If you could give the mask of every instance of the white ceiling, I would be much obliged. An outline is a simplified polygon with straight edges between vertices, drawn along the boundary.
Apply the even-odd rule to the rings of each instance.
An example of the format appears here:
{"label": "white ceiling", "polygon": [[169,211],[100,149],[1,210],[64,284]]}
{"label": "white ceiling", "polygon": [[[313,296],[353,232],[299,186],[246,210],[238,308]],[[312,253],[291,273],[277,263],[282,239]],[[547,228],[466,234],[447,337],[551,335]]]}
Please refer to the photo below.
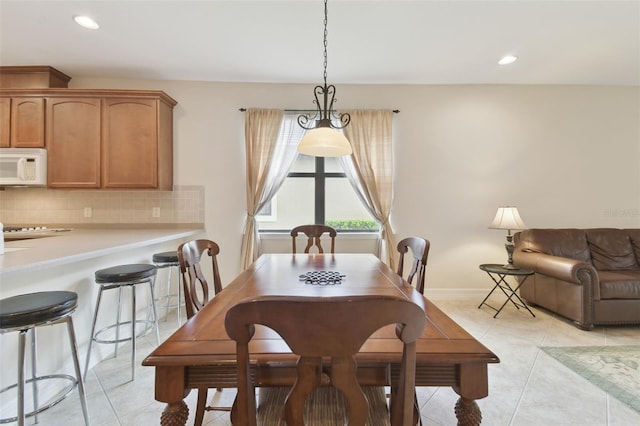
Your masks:
{"label": "white ceiling", "polygon": [[[579,84],[640,85],[640,0],[620,1],[541,0],[457,1],[416,0],[412,1],[328,0],[328,82],[364,84]],[[55,1],[0,0],[0,65],[51,65],[73,77],[96,77],[241,82],[318,83],[322,81],[323,0],[255,1],[188,0]],[[93,31],[78,27],[71,18],[78,14],[87,14],[99,22],[101,29]],[[509,66],[500,66],[496,63],[504,54],[515,54],[521,59]]]}

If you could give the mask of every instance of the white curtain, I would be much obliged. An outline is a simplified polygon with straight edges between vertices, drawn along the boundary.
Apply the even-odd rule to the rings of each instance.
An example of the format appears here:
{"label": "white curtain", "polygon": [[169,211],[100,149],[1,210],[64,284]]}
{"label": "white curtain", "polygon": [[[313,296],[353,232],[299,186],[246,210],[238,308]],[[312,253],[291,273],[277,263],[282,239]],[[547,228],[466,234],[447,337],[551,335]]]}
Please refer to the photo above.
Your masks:
{"label": "white curtain", "polygon": [[261,254],[259,233],[255,216],[272,198],[276,194],[297,156],[296,148],[298,139],[288,136],[297,130],[293,126],[298,124],[290,120],[283,120],[284,114],[282,110],[264,109],[250,109],[246,111],[245,126],[246,163],[246,192],[247,218],[242,242],[241,257],[241,266],[243,270],[249,267]]}
{"label": "white curtain", "polygon": [[371,215],[377,220],[381,227],[381,241],[382,245],[379,249],[380,259],[387,262],[390,267],[395,270],[397,255],[395,235],[389,221],[393,199],[393,178],[394,172],[393,163],[392,128],[393,110],[352,110],[347,112],[351,115],[351,123],[344,130],[345,135],[352,145],[353,153],[350,157],[340,157],[348,178],[356,192]]}

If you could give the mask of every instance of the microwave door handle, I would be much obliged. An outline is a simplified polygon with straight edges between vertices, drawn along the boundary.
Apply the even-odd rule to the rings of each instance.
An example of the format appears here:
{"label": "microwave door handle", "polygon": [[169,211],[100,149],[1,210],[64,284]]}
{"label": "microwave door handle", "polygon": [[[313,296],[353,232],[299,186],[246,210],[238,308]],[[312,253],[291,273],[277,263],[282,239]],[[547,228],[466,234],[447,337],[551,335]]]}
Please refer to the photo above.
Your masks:
{"label": "microwave door handle", "polygon": [[18,179],[24,181],[26,177],[25,174],[26,158],[20,158],[17,163],[17,175]]}

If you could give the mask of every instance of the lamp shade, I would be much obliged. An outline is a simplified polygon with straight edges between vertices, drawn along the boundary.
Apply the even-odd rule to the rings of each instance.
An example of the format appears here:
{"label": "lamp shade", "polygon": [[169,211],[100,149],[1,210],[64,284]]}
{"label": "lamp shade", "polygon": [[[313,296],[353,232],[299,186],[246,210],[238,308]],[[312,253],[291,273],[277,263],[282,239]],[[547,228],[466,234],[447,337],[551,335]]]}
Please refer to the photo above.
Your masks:
{"label": "lamp shade", "polygon": [[312,156],[321,157],[334,157],[348,155],[352,155],[352,149],[350,144],[346,137],[340,132],[329,127],[318,127],[309,131],[301,140],[298,145],[297,150],[300,153]]}
{"label": "lamp shade", "polygon": [[522,220],[516,207],[506,206],[504,207],[499,207],[497,211],[496,215],[489,227],[491,229],[500,229],[515,230],[528,229]]}

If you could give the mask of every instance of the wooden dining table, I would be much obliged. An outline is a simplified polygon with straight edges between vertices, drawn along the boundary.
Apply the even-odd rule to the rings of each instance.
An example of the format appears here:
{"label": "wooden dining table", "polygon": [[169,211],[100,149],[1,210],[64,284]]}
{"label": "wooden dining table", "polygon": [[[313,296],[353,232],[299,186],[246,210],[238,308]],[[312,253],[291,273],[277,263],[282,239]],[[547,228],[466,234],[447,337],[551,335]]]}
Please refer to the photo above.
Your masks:
{"label": "wooden dining table", "polygon": [[[143,366],[155,366],[155,399],[167,404],[161,416],[161,426],[185,425],[188,417],[188,407],[183,400],[193,388],[236,388],[236,343],[227,336],[224,324],[226,312],[238,301],[264,295],[312,296],[391,295],[407,298],[424,309],[427,321],[424,333],[417,343],[416,386],[450,386],[460,396],[454,409],[459,425],[480,425],[481,413],[476,401],[488,395],[488,363],[499,363],[498,357],[456,323],[375,256],[370,254],[264,254],[229,284],[202,309],[144,359]],[[255,335],[250,345],[252,374],[256,386],[291,386],[296,378],[295,357],[279,335],[266,327],[256,326]],[[392,386],[398,380],[402,346],[395,333],[395,327],[389,326],[379,330],[368,339],[357,356],[359,382],[363,385]],[[310,279],[319,270],[339,275],[338,279],[325,281]]]}

